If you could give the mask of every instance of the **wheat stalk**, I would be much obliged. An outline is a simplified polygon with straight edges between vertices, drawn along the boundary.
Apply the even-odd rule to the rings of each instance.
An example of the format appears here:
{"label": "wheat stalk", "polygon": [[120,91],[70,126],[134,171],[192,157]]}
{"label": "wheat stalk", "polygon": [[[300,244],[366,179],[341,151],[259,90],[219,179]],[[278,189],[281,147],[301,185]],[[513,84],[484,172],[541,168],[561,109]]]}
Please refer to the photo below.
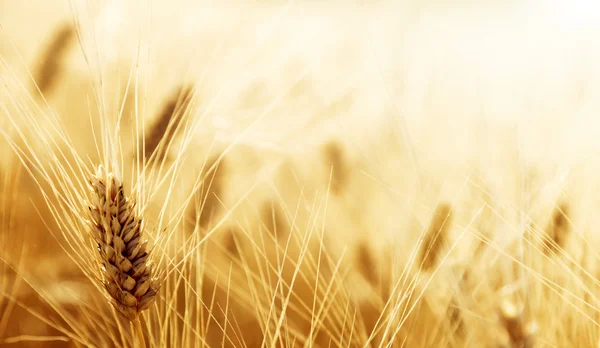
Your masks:
{"label": "wheat stalk", "polygon": [[107,173],[100,165],[95,175],[90,180],[93,196],[89,209],[91,216],[91,228],[92,236],[98,247],[98,253],[102,267],[102,283],[108,294],[112,305],[126,318],[134,324],[136,333],[143,347],[144,343],[140,323],[140,313],[151,305],[154,300],[160,285],[158,278],[154,276],[154,265],[150,262],[147,241],[142,241],[143,235],[142,219],[134,210],[135,202],[124,195],[122,183],[111,173]]}

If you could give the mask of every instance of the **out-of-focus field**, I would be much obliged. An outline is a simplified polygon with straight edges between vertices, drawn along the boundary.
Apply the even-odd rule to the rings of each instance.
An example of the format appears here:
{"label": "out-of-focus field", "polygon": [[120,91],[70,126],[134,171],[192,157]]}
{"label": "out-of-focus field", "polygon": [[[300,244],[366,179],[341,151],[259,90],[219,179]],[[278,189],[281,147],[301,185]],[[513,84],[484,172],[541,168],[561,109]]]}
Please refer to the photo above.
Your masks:
{"label": "out-of-focus field", "polygon": [[[168,267],[181,266],[166,283],[155,307],[147,310],[144,332],[150,347],[234,346],[529,347],[596,347],[600,336],[598,233],[600,146],[600,7],[584,0],[547,2],[397,1],[326,2],[84,1],[0,1],[0,296],[0,347],[43,347],[132,346],[128,324],[118,319],[72,257],[71,240],[60,223],[70,215],[51,183],[74,181],[66,168],[78,158],[91,170],[104,159],[97,146],[109,137],[120,140],[118,152],[127,191],[139,180],[150,188],[139,193],[152,239],[167,229],[173,234],[158,248]],[[166,155],[164,168],[147,177],[139,173],[140,139],[147,138],[163,112],[178,94],[186,116]],[[522,308],[522,325],[502,311],[509,303]],[[430,235],[440,233],[441,244],[431,243],[431,257],[423,256]],[[101,120],[118,123],[118,132],[107,134]],[[38,158],[40,166],[21,163],[18,155]],[[62,29],[68,39],[56,45]],[[193,96],[191,103],[182,103],[183,95]],[[81,187],[63,188],[74,195]],[[162,187],[153,179],[166,178]]]}

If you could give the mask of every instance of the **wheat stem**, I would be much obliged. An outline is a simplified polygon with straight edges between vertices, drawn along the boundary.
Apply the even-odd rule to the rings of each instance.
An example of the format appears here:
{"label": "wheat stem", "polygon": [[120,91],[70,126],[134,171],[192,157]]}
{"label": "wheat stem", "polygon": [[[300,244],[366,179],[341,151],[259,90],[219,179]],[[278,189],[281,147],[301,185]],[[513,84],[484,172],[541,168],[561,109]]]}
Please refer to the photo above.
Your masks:
{"label": "wheat stem", "polygon": [[146,348],[145,340],[144,339],[142,327],[140,318],[139,317],[133,321],[132,322],[132,323],[134,327],[135,335],[137,338],[138,345],[136,346],[139,348]]}

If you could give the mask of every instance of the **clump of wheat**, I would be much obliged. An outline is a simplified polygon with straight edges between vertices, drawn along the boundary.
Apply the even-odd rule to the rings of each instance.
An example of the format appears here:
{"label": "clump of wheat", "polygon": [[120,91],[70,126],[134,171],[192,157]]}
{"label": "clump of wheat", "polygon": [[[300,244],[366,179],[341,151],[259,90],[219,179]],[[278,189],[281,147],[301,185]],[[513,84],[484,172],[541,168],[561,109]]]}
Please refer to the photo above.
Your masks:
{"label": "clump of wheat", "polygon": [[149,259],[150,251],[147,246],[148,242],[143,240],[143,230],[142,219],[134,210],[135,202],[129,198],[125,196],[122,183],[111,173],[107,173],[100,165],[95,175],[90,180],[93,196],[89,209],[91,216],[91,230],[93,239],[98,245],[98,253],[102,267],[102,282],[114,307],[126,318],[132,321],[138,321],[140,312],[148,308],[153,302],[160,285],[158,278],[154,276],[154,267]]}
{"label": "clump of wheat", "polygon": [[[484,114],[538,116],[539,92],[561,103],[547,108],[578,113],[578,102],[566,99],[574,74],[590,72],[564,70],[566,79],[548,80],[545,68],[532,69],[533,58],[561,66],[547,50],[530,57],[531,40],[537,32],[499,30],[492,24],[526,29],[504,11],[480,12],[475,20],[446,12],[402,22],[382,3],[377,7],[343,8],[292,4],[271,42],[271,8],[241,11],[242,21],[227,8],[206,16],[212,9],[186,1],[153,2],[152,13],[176,13],[179,6],[182,16],[144,16],[145,10],[109,5],[99,18],[126,16],[122,26],[89,19],[95,5],[73,14],[71,33],[58,31],[30,73],[13,77],[14,62],[0,50],[0,130],[30,176],[17,188],[9,177],[0,178],[0,230],[0,270],[0,345],[29,341],[66,342],[62,346],[131,347],[132,338],[120,319],[132,319],[139,339],[143,323],[147,342],[154,347],[241,346],[506,347],[557,346],[596,346],[598,333],[598,268],[594,254],[594,221],[577,220],[597,210],[593,181],[571,173],[571,159],[589,156],[580,142],[562,140],[563,121],[515,123],[491,119],[467,118]],[[559,204],[550,217],[536,211],[550,205],[537,189],[558,190],[566,179],[584,187],[564,183],[569,200]],[[12,252],[44,244],[43,235],[52,235],[66,252],[48,251],[31,261]],[[170,231],[151,256],[162,266],[152,268],[143,234],[167,225]],[[536,156],[534,142],[550,155],[534,181],[522,172]],[[499,297],[508,294],[527,298],[527,311],[509,302],[494,316]],[[134,23],[136,18],[153,18],[150,38]],[[46,261],[71,258],[80,269],[67,275],[65,264]],[[30,31],[15,26],[15,47],[28,47],[22,36]],[[89,174],[87,161],[102,163],[108,171]],[[185,46],[202,42],[201,55],[191,57]],[[1,121],[5,113],[18,130],[13,137]],[[471,43],[494,37],[492,44],[472,51]],[[162,86],[176,83],[174,94],[162,100]],[[91,176],[90,210],[81,200]],[[517,59],[497,60],[516,48],[524,48]],[[564,51],[594,61],[570,43]],[[40,212],[39,226],[19,221],[34,214]],[[107,318],[107,299],[97,297],[97,287],[116,308]],[[35,80],[32,90],[20,92],[23,78]],[[341,126],[340,140],[321,139]],[[382,69],[386,82],[382,86],[371,68]],[[226,38],[221,28],[243,23]],[[390,107],[406,110],[399,124]],[[85,54],[77,63],[73,37]],[[549,30],[548,42],[559,43],[561,36]],[[573,147],[573,156],[549,146]],[[136,203],[123,190],[130,182]],[[501,101],[513,99],[520,95],[507,111]],[[534,223],[550,218],[546,230]],[[183,75],[193,88],[184,86],[177,75]],[[540,333],[535,332],[532,318],[539,320]],[[518,82],[505,80],[509,75],[521,76]],[[464,64],[473,57],[484,64]],[[592,110],[585,94],[577,95]],[[135,40],[112,40],[133,35]]]}

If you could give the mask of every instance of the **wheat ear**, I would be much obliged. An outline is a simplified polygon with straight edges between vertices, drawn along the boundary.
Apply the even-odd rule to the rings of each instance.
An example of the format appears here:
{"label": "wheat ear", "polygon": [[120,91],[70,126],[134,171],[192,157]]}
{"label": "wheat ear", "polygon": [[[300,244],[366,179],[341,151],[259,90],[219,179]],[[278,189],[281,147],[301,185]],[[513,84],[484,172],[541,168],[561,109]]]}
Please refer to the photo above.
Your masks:
{"label": "wheat ear", "polygon": [[91,178],[90,182],[93,193],[89,210],[91,214],[91,230],[94,241],[98,246],[98,254],[100,259],[102,283],[108,294],[111,303],[121,314],[136,326],[135,331],[143,347],[144,342],[139,321],[140,317],[140,312],[149,307],[155,299],[159,286],[158,278],[154,277],[154,267],[149,258],[149,251],[147,247],[147,241],[142,240],[143,235],[142,220],[134,209],[135,205],[134,201],[124,195],[122,183],[111,173],[106,173],[102,166],[99,166],[95,176]]}
{"label": "wheat ear", "polygon": [[62,61],[67,54],[70,46],[74,38],[76,38],[76,30],[70,23],[59,28],[50,41],[46,50],[40,57],[40,62],[41,62],[35,75],[35,82],[42,95],[45,96],[53,90],[57,83],[63,70]]}
{"label": "wheat ear", "polygon": [[521,315],[521,311],[512,303],[508,301],[504,301],[500,309],[500,320],[506,331],[509,341],[508,347],[515,348],[531,348],[534,344],[534,335],[537,330],[537,324],[533,321],[525,324]]}
{"label": "wheat ear", "polygon": [[548,225],[543,240],[544,246],[544,251],[545,255],[554,254],[558,255],[566,245],[570,232],[569,209],[569,205],[563,202],[553,209],[552,218]]}
{"label": "wheat ear", "polygon": [[424,271],[430,271],[437,263],[445,243],[448,237],[448,233],[452,217],[450,204],[445,203],[440,203],[436,208],[428,229],[424,237],[424,241],[421,247],[421,269]]}

